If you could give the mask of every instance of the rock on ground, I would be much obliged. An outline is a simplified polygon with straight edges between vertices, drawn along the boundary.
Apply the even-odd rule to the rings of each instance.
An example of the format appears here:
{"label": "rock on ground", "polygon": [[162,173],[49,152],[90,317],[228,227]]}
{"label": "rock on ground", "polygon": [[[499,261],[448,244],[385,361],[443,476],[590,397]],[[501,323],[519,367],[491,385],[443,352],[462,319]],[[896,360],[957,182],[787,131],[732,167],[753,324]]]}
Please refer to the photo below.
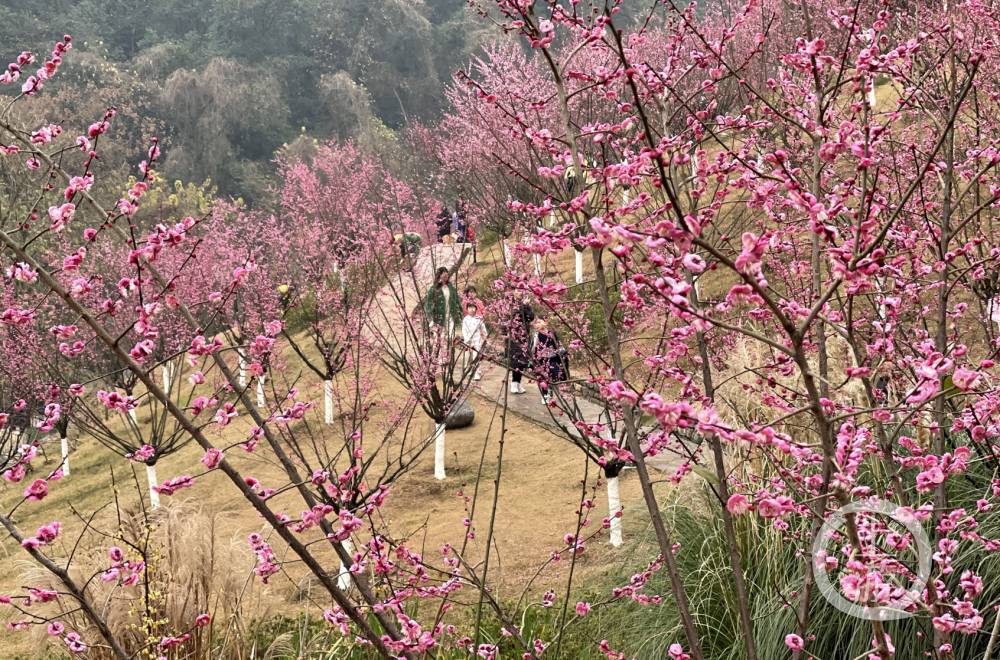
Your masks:
{"label": "rock on ground", "polygon": [[457,429],[470,426],[473,422],[475,414],[471,404],[465,399],[461,399],[454,404],[445,420],[445,429]]}

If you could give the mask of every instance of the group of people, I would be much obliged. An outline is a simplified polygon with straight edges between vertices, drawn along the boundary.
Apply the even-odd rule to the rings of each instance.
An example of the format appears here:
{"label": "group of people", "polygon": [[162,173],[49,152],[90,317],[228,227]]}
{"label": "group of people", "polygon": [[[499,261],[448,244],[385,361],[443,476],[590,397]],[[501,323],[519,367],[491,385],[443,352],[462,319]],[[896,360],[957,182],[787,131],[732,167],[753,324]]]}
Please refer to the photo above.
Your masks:
{"label": "group of people", "polygon": [[450,242],[448,236],[455,242],[462,243],[473,242],[472,234],[467,219],[467,213],[463,201],[459,198],[456,202],[455,211],[449,211],[448,207],[444,205],[437,217],[436,223],[439,242]]}
{"label": "group of people", "polygon": [[[471,243],[472,249],[473,264],[477,262],[476,245],[472,229],[469,225],[466,208],[463,200],[457,199],[455,211],[449,211],[447,206],[443,205],[435,221],[438,243]],[[394,234],[391,241],[393,245],[398,245],[401,255],[404,259],[408,256],[415,259],[418,255],[422,246],[423,238],[419,233],[410,231],[404,233]]]}
{"label": "group of people", "polygon": [[552,393],[549,385],[567,380],[569,376],[568,351],[562,344],[556,332],[549,327],[548,320],[535,314],[531,306],[531,299],[526,295],[508,321],[503,326],[505,333],[505,356],[508,360],[511,374],[510,392],[514,394],[526,394],[521,378],[526,371],[536,378],[543,403],[547,405],[551,402]]}
{"label": "group of people", "polygon": [[[526,394],[521,380],[525,372],[536,378],[543,403],[549,405],[552,395],[550,384],[566,381],[569,375],[568,352],[555,332],[550,328],[546,319],[536,316],[531,306],[531,299],[525,296],[509,319],[501,324],[505,346],[504,357],[508,361],[511,375],[510,394]],[[463,341],[467,351],[466,358],[478,366],[472,379],[479,381],[482,377],[480,366],[488,335],[485,319],[485,307],[474,286],[467,287],[461,298],[451,280],[451,271],[441,266],[437,269],[435,281],[424,300],[424,309],[431,330],[443,339],[449,340],[453,337],[457,318],[462,317],[461,329]]]}

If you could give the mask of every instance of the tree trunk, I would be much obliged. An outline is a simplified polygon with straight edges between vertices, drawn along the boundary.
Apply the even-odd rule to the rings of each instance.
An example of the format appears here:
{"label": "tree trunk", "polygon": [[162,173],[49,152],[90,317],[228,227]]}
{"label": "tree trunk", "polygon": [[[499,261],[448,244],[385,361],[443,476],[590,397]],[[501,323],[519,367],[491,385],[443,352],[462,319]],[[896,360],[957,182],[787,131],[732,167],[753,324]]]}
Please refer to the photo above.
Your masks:
{"label": "tree trunk", "polygon": [[157,478],[155,465],[151,465],[147,464],[146,467],[147,478],[150,490],[150,500],[152,509],[157,509],[160,505],[159,493],[154,490],[154,487],[159,486]]}
{"label": "tree trunk", "polygon": [[442,480],[446,479],[445,458],[445,433],[446,431],[444,421],[435,425],[435,460],[434,465],[435,479]]}
{"label": "tree trunk", "polygon": [[574,250],[575,254],[575,280],[577,284],[583,283],[583,259],[582,252],[578,250]]}
{"label": "tree trunk", "polygon": [[333,380],[324,380],[324,394],[325,416],[325,424],[333,424],[334,419],[333,410]]}
{"label": "tree trunk", "polygon": [[621,508],[619,489],[619,476],[609,477],[607,482],[609,506],[609,514],[611,523],[610,532],[610,540],[613,547],[619,548],[623,545],[622,524],[622,520],[617,515]]}
{"label": "tree trunk", "polygon": [[[753,626],[746,589],[742,560],[736,537],[732,514],[728,508],[729,491],[728,486],[728,475],[725,468],[722,445],[718,434],[713,434],[710,439],[713,455],[715,472],[719,482],[718,491],[725,530],[731,570],[733,575],[742,632],[747,660],[757,660],[756,644],[753,633]],[[704,331],[697,331],[696,336],[701,364],[704,390],[707,397],[715,404],[715,390],[706,338]],[[695,310],[701,310],[700,292],[697,279],[688,271],[686,280],[692,285],[694,293],[692,304]]]}
{"label": "tree trunk", "polygon": [[[346,562],[342,562],[340,567],[338,581],[338,586],[341,590],[346,592],[351,587],[351,579],[350,566]],[[342,542],[342,546],[347,553],[351,555],[353,554],[353,547],[350,539],[349,539]]]}
{"label": "tree trunk", "polygon": [[61,468],[64,476],[69,476],[70,474],[69,459],[68,461],[69,451],[68,439],[65,434],[61,434],[61,447],[62,463]]}
{"label": "tree trunk", "polygon": [[257,408],[264,408],[266,405],[266,401],[265,397],[264,386],[265,377],[266,376],[262,375],[257,378]]}
{"label": "tree trunk", "polygon": [[[704,660],[699,638],[688,603],[681,575],[674,556],[673,543],[665,526],[646,466],[638,435],[638,427],[631,406],[622,405],[622,412],[629,449],[635,458],[635,465],[639,478],[644,500],[648,510],[659,548],[665,564],[677,610],[688,642],[690,655],[695,660]],[[624,381],[625,377],[617,327],[614,320],[614,307],[611,303],[603,267],[601,250],[592,249],[596,280],[606,326],[610,355],[614,369],[614,376]]]}

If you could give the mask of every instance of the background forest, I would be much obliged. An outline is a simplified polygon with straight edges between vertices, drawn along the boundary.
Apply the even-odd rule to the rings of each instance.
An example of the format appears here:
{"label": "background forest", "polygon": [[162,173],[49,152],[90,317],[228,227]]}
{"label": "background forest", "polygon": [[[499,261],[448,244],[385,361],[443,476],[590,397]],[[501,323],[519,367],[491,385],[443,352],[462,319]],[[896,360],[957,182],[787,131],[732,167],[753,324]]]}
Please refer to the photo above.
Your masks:
{"label": "background forest", "polygon": [[496,33],[462,0],[374,0],[362,4],[340,0],[64,0],[42,3],[31,0],[6,0],[0,4],[0,56],[10,62],[22,51],[42,51],[65,30],[73,33],[75,53],[47,90],[59,120],[70,124],[91,117],[106,105],[115,105],[121,110],[112,139],[126,152],[106,160],[137,166],[150,136],[160,137],[166,159],[163,173],[168,180],[202,183],[209,178],[222,197],[241,197],[248,203],[260,202],[271,175],[273,152],[305,133],[311,138],[362,137],[440,115],[445,103],[444,90],[454,72],[468,62],[469,55]]}

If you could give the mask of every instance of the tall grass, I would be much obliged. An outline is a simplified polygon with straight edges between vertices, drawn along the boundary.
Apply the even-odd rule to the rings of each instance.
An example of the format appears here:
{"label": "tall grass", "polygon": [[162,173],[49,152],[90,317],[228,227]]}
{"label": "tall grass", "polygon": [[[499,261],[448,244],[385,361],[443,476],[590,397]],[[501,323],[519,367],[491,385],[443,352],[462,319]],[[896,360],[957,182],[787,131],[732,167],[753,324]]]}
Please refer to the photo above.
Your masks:
{"label": "tall grass", "polygon": [[[722,518],[718,503],[703,508],[676,501],[663,509],[664,518],[672,527],[673,538],[682,544],[676,555],[706,657],[721,660],[745,658]],[[787,659],[790,652],[784,641],[785,635],[795,630],[796,617],[784,603],[798,604],[791,591],[800,588],[805,560],[795,555],[799,545],[783,541],[770,522],[752,514],[735,517],[736,532],[746,578],[758,654],[761,660]],[[663,594],[663,605],[638,606],[632,603],[601,616],[599,633],[613,641],[612,647],[636,658],[664,658],[670,643],[685,643],[664,570],[659,572],[647,583],[646,594]],[[986,591],[975,599],[985,624],[977,635],[951,634],[956,659],[982,659],[996,615],[992,608],[1000,599],[1000,554],[988,552],[967,541],[953,561],[954,571],[944,578],[953,596],[962,592],[958,584],[963,570],[975,570],[983,579]],[[809,632],[816,639],[808,643],[807,650],[820,660],[854,659],[872,650],[871,622],[846,615],[833,607],[815,590],[813,595]],[[896,645],[895,660],[923,660],[931,647],[934,631],[926,617],[887,622],[884,626]],[[983,463],[976,463],[963,475],[947,480],[950,505],[972,512],[989,487],[993,472]],[[976,532],[986,539],[1000,539],[1000,519],[993,512],[976,516],[980,524]],[[638,555],[618,572],[622,575],[641,570],[648,557]],[[654,548],[651,529],[637,547]],[[931,539],[934,533],[925,525]]]}
{"label": "tall grass", "polygon": [[[70,574],[78,584],[85,584],[88,600],[97,605],[112,632],[130,654],[149,649],[150,640],[190,633],[193,643],[185,648],[193,659],[239,660],[250,657],[262,623],[276,610],[280,600],[251,573],[256,561],[243,536],[237,537],[221,523],[225,514],[207,516],[191,501],[173,500],[148,519],[139,511],[125,507],[115,512],[118,520],[104,521],[119,529],[114,536],[86,532],[70,566]],[[124,542],[147,547],[147,580],[125,588],[118,580],[104,582],[96,577],[109,566],[109,547],[128,547]],[[91,645],[88,658],[112,658],[110,650],[95,644],[102,638],[88,619],[75,609],[63,614],[61,600],[39,607],[37,611],[64,623],[68,631],[76,631]],[[52,590],[61,588],[55,577],[33,563],[23,562],[22,583]],[[34,628],[39,653],[59,639],[47,636],[45,627]],[[201,614],[210,614],[213,623],[205,628],[196,627],[195,620]],[[256,657],[260,658],[265,649],[258,649]]]}

